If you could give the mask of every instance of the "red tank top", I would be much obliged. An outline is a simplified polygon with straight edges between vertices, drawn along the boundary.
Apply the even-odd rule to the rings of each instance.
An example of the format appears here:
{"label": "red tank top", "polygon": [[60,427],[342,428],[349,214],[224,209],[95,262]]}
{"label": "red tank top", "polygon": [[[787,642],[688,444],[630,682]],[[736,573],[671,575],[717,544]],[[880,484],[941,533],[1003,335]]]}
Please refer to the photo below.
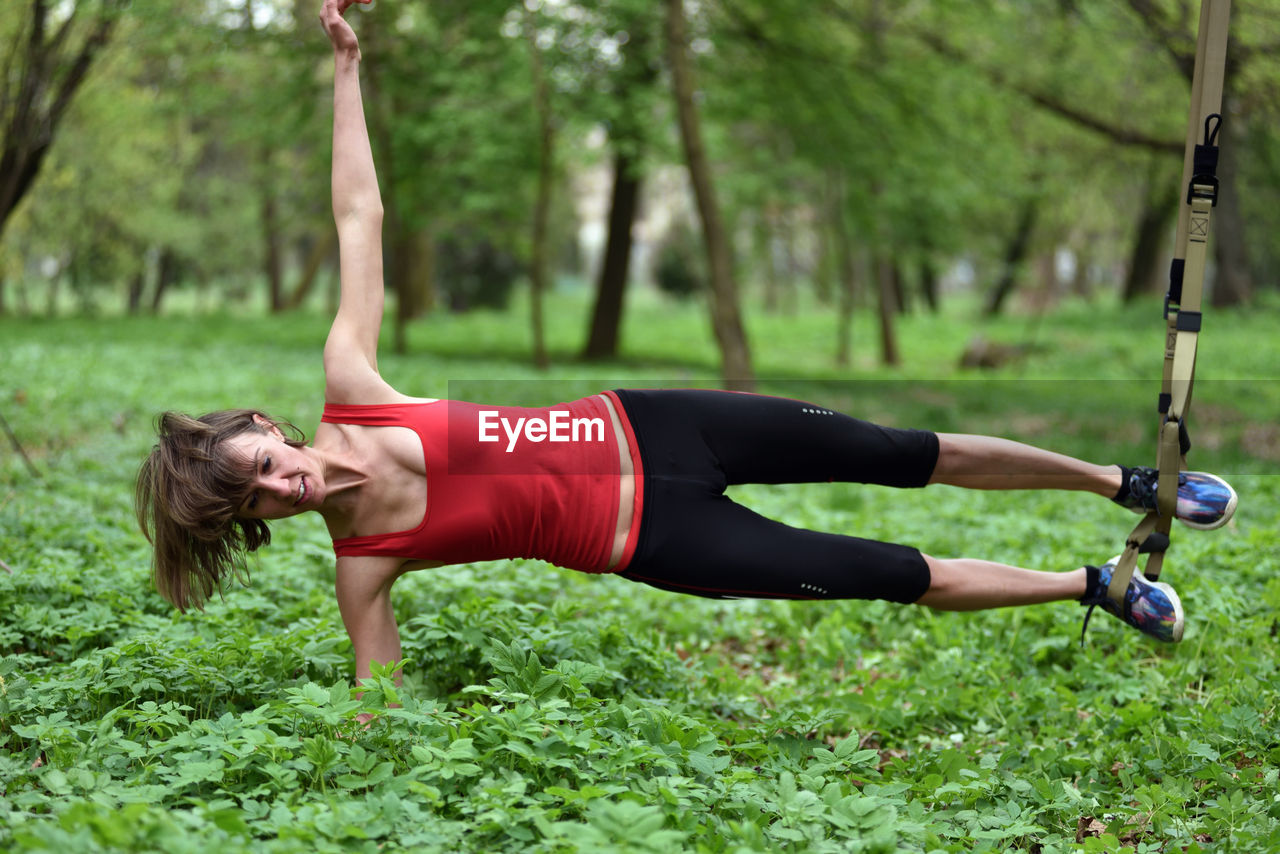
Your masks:
{"label": "red tank top", "polygon": [[637,490],[630,535],[618,566],[608,568],[618,514],[620,473],[617,444],[608,409],[599,395],[543,408],[482,405],[450,400],[421,403],[374,405],[325,404],[322,421],[343,424],[405,427],[414,430],[422,444],[427,476],[427,507],[420,525],[401,532],[333,539],[337,556],[376,555],[456,563],[519,557],[541,559],[564,567],[590,572],[622,571],[634,552],[641,501],[641,469],[633,431],[617,397],[607,392],[621,420],[637,476]]}

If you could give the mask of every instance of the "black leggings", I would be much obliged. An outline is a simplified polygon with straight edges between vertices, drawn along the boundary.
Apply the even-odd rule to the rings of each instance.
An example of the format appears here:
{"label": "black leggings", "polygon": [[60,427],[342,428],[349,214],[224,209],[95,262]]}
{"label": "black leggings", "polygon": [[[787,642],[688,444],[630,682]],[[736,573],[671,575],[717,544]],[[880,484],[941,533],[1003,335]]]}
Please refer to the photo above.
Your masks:
{"label": "black leggings", "polygon": [[723,495],[727,485],[845,481],[904,487],[926,486],[936,464],[940,445],[933,432],[880,427],[815,405],[777,397],[706,390],[616,390],[637,439],[643,467],[643,498],[640,531],[634,556],[620,576],[664,589],[712,598],[881,599],[905,603],[914,602],[929,588],[930,572],[918,549],[848,536],[793,528],[760,515]]}

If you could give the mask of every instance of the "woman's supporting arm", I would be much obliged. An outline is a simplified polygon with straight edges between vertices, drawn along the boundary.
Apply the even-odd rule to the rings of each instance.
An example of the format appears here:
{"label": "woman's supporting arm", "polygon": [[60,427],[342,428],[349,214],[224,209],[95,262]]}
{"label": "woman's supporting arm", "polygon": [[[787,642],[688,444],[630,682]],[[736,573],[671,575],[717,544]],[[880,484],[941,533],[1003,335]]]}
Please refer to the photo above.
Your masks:
{"label": "woman's supporting arm", "polygon": [[[341,616],[354,649],[357,681],[371,677],[370,661],[385,663],[402,661],[401,643],[390,597],[391,587],[398,575],[398,560],[374,557],[344,557],[338,559],[335,590]],[[395,677],[398,685],[401,674],[397,671]]]}
{"label": "woman's supporting arm", "polygon": [[339,240],[341,288],[340,304],[325,347],[326,399],[332,402],[369,403],[385,386],[377,374],[376,350],[383,313],[382,225],[383,209],[364,113],[359,78],[361,54],[355,33],[342,15],[356,0],[325,0],[320,18],[334,49],[334,104],[332,170],[332,204]]}

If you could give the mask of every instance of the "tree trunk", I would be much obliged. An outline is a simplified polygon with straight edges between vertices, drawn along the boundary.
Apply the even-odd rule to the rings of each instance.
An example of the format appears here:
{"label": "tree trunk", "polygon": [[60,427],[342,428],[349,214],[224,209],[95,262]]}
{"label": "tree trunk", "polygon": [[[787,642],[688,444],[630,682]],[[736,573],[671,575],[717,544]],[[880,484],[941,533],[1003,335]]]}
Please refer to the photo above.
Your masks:
{"label": "tree trunk", "polygon": [[763,309],[766,314],[772,315],[777,313],[779,302],[779,281],[777,259],[777,230],[776,214],[771,205],[767,205],[756,221],[755,238],[757,260],[763,276]]}
{"label": "tree trunk", "polygon": [[46,38],[49,15],[49,0],[33,0],[25,42],[19,35],[9,47],[4,73],[0,78],[0,96],[5,124],[0,130],[0,221],[0,236],[9,217],[31,187],[52,144],[57,127],[98,54],[109,41],[123,0],[104,0],[83,41],[78,47],[70,48],[68,39],[76,18],[75,14],[62,16],[56,32]]}
{"label": "tree trunk", "polygon": [[[1233,121],[1234,82],[1245,60],[1253,51],[1232,43],[1227,49],[1221,113],[1225,118],[1220,133],[1220,148],[1217,175],[1220,182],[1218,200],[1213,216],[1211,240],[1217,269],[1210,296],[1211,305],[1222,307],[1247,301],[1252,297],[1254,285],[1245,236],[1244,222],[1237,198],[1237,158],[1244,141],[1237,121]],[[1188,82],[1193,83],[1196,55],[1189,47],[1197,44],[1196,40],[1170,38],[1176,27],[1163,5],[1149,2],[1136,3],[1131,0],[1130,4],[1153,36],[1153,43],[1163,44]],[[1186,186],[1179,188],[1180,204],[1185,203]],[[1183,146],[1176,149],[1183,156]]]}
{"label": "tree trunk", "polygon": [[393,352],[403,355],[408,352],[407,339],[408,325],[414,314],[414,296],[407,270],[407,260],[411,251],[410,236],[404,226],[396,203],[384,204],[384,232],[386,249],[384,267],[384,287],[390,287],[396,295],[396,310],[393,323]]}
{"label": "tree trunk", "polygon": [[832,280],[838,278],[838,271],[831,239],[831,230],[826,221],[831,217],[831,204],[829,199],[824,199],[814,226],[817,260],[813,281],[816,300],[823,307],[831,304],[833,291]]}
{"label": "tree trunk", "polygon": [[801,263],[798,253],[800,227],[796,213],[792,211],[789,215],[784,216],[782,226],[782,277],[780,281],[780,310],[787,315],[794,315],[798,309],[798,292],[797,277],[800,273]]}
{"label": "tree trunk", "polygon": [[895,316],[900,312],[896,301],[895,274],[895,266],[887,255],[879,254],[875,260],[875,275],[877,284],[878,310],[881,347],[881,361],[884,366],[893,367],[900,365],[900,359],[895,328]]}
{"label": "tree trunk", "polygon": [[286,311],[299,309],[312,291],[325,261],[332,255],[336,244],[337,236],[335,228],[323,229],[320,238],[312,241],[298,280],[293,289],[285,300]]}
{"label": "tree trunk", "polygon": [[58,303],[60,298],[61,284],[64,272],[60,272],[49,280],[46,293],[45,314],[46,318],[52,318],[56,317]]}
{"label": "tree trunk", "polygon": [[785,313],[792,314],[796,309],[795,281],[798,265],[795,252],[796,234],[795,219],[784,206],[776,202],[770,202],[765,205],[759,224],[757,242],[763,251],[764,297],[764,311],[769,314]]}
{"label": "tree trunk", "polygon": [[1093,294],[1093,287],[1094,249],[1091,237],[1075,250],[1075,260],[1074,269],[1068,286],[1069,292],[1073,295],[1082,297],[1091,301]]}
{"label": "tree trunk", "polygon": [[267,278],[269,309],[271,313],[278,313],[284,310],[285,306],[282,260],[277,206],[273,191],[268,187],[263,188],[262,208],[264,251],[264,274]]}
{"label": "tree trunk", "polygon": [[32,314],[31,307],[31,298],[29,285],[25,276],[20,276],[15,284],[15,291],[16,313],[22,317],[28,317]]}
{"label": "tree trunk", "polygon": [[135,316],[140,312],[146,281],[146,265],[136,271],[130,282],[127,297],[126,311],[128,316]]}
{"label": "tree trunk", "polygon": [[169,286],[176,282],[180,271],[180,262],[171,250],[163,249],[159,257],[155,289],[152,295],[149,311],[153,314],[159,314],[163,297]]}
{"label": "tree trunk", "polygon": [[1176,218],[1180,192],[1176,181],[1162,180],[1154,167],[1151,171],[1149,186],[1137,226],[1122,294],[1123,302],[1127,304],[1144,295],[1160,291],[1162,281],[1167,281],[1166,268],[1161,263],[1164,258],[1164,246],[1171,222]]}
{"label": "tree trunk", "polygon": [[270,173],[270,152],[262,151],[262,164],[264,171],[259,187],[261,195],[261,213],[264,247],[264,274],[268,283],[269,306],[271,313],[278,313],[284,310],[285,306],[281,244],[278,210],[273,183]]}
{"label": "tree trunk", "polygon": [[653,88],[659,72],[659,62],[652,49],[647,9],[642,5],[630,10],[613,10],[622,13],[619,23],[632,36],[618,53],[621,64],[614,79],[615,112],[609,124],[613,157],[614,176],[604,257],[598,274],[596,296],[588,338],[581,355],[584,360],[617,358],[620,345],[620,336],[633,242],[633,231],[642,185],[641,168],[649,132],[648,96]]}
{"label": "tree trunk", "polygon": [[384,41],[379,15],[369,15],[362,20],[360,39],[364,45],[363,60],[366,95],[366,116],[372,149],[376,155],[380,184],[383,188],[384,288],[396,294],[396,307],[392,330],[392,349],[397,354],[407,353],[407,328],[414,311],[414,297],[407,273],[410,239],[400,211],[399,198],[396,192],[396,169],[391,136],[391,118],[398,113],[397,107],[384,87],[383,65],[379,59]]}
{"label": "tree trunk", "polygon": [[1211,228],[1216,270],[1210,299],[1212,307],[1226,307],[1250,301],[1253,295],[1254,283],[1245,236],[1245,223],[1239,204],[1237,174],[1240,151],[1245,142],[1237,121],[1233,121],[1229,110],[1224,109],[1225,119],[1222,126],[1219,162],[1217,172],[1220,183],[1218,203],[1213,213]]}
{"label": "tree trunk", "polygon": [[890,263],[892,289],[895,301],[895,314],[908,314],[911,308],[910,294],[906,286],[906,280],[900,264],[894,259]]}
{"label": "tree trunk", "polygon": [[710,165],[704,148],[693,98],[694,89],[686,41],[683,0],[666,0],[666,35],[673,89],[683,146],[701,222],[711,278],[711,321],[722,359],[722,371],[725,387],[732,390],[750,390],[754,387],[749,348],[740,313],[736,283],[733,276],[731,250],[712,183]]}
{"label": "tree trunk", "polygon": [[6,316],[9,310],[6,298],[6,293],[8,285],[8,272],[10,268],[7,262],[6,253],[4,248],[0,245],[0,317]]}
{"label": "tree trunk", "polygon": [[387,236],[387,256],[385,273],[389,286],[393,286],[396,297],[396,311],[394,320],[393,347],[397,353],[407,352],[407,330],[410,322],[422,316],[434,303],[429,291],[434,273],[434,240],[430,228],[410,229],[396,210],[392,215],[392,208],[384,206],[384,230]]}
{"label": "tree trunk", "polygon": [[386,257],[384,273],[388,288],[393,288],[396,298],[396,310],[393,321],[393,350],[398,353],[407,353],[407,332],[409,324],[432,309],[435,305],[434,284],[435,251],[433,230],[429,227],[415,229],[409,228],[396,210],[389,206],[384,206],[384,233],[386,237]]}
{"label": "tree trunk", "polygon": [[841,267],[839,279],[840,286],[836,328],[837,342],[837,349],[835,361],[838,366],[845,367],[851,365],[853,344],[852,337],[853,317],[857,294],[857,278],[853,253],[845,246],[841,251]]}
{"label": "tree trunk", "polygon": [[417,318],[434,311],[437,303],[436,280],[436,251],[435,230],[430,224],[416,230],[412,238],[412,250],[410,266],[414,296],[413,317]]}
{"label": "tree trunk", "polygon": [[919,269],[921,292],[930,313],[937,314],[939,310],[938,281],[938,275],[936,267],[930,257],[926,256],[921,259]]}
{"label": "tree trunk", "polygon": [[608,223],[608,233],[603,260],[597,284],[596,298],[587,342],[582,353],[582,358],[588,360],[617,358],[620,328],[632,246],[632,233],[641,182],[633,159],[625,150],[617,149],[614,154],[614,178]]}
{"label": "tree trunk", "polygon": [[1022,267],[1028,255],[1032,236],[1038,215],[1039,199],[1034,196],[1024,201],[1017,224],[1006,250],[1001,277],[989,296],[986,311],[986,316],[995,316],[1001,313],[1005,302],[1017,285]]}
{"label": "tree trunk", "polygon": [[1033,296],[1034,309],[1038,312],[1045,312],[1054,305],[1058,297],[1059,285],[1057,273],[1055,250],[1039,252],[1033,261],[1036,272],[1037,284]]}
{"label": "tree trunk", "polygon": [[552,194],[554,133],[549,90],[545,79],[541,51],[537,43],[536,22],[532,8],[525,5],[525,33],[530,53],[532,83],[538,130],[539,150],[537,187],[532,227],[532,242],[530,268],[532,345],[534,366],[545,370],[550,364],[545,341],[545,327],[543,315],[543,296],[547,289],[548,279],[548,224]]}
{"label": "tree trunk", "polygon": [[843,175],[839,175],[833,183],[836,188],[836,197],[830,220],[830,230],[835,236],[837,279],[839,285],[836,329],[837,343],[835,362],[838,366],[846,367],[851,363],[852,345],[852,322],[857,293],[857,277],[856,264],[845,219],[845,199]]}

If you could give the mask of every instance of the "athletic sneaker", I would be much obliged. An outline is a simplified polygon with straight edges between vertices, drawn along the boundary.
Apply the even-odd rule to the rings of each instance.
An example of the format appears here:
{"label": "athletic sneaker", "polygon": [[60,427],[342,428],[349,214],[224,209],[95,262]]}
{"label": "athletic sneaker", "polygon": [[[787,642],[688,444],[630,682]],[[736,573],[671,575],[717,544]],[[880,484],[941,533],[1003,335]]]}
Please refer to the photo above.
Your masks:
{"label": "athletic sneaker", "polygon": [[[1234,513],[1237,503],[1237,494],[1225,480],[1215,475],[1201,472],[1179,472],[1175,518],[1189,527],[1201,530],[1213,530],[1226,524]],[[1158,470],[1150,467],[1136,467],[1131,470],[1128,495],[1118,503],[1140,514],[1155,511],[1157,507]]]}
{"label": "athletic sneaker", "polygon": [[1181,640],[1184,627],[1184,614],[1178,595],[1168,583],[1148,581],[1136,566],[1128,586],[1122,610],[1106,596],[1115,568],[1120,559],[1119,555],[1098,568],[1097,582],[1080,602],[1090,608],[1085,618],[1085,629],[1094,606],[1099,606],[1141,632],[1163,642],[1174,643]]}

